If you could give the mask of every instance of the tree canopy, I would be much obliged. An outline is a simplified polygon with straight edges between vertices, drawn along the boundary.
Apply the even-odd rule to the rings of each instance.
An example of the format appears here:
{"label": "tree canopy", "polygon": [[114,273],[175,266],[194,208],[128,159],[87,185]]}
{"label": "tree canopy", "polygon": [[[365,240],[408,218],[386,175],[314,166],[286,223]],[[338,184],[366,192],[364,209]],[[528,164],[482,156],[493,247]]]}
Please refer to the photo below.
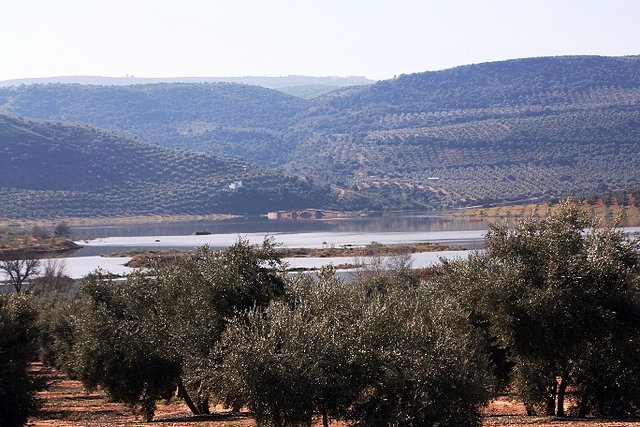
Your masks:
{"label": "tree canopy", "polygon": [[[578,399],[577,410],[581,415],[592,414],[603,416],[634,416],[639,409],[640,399],[637,386],[629,381],[629,377],[640,373],[635,357],[640,348],[636,337],[640,322],[640,259],[638,255],[638,241],[630,238],[621,230],[611,227],[602,228],[578,207],[567,202],[558,213],[541,220],[527,219],[516,224],[493,225],[487,236],[486,252],[472,257],[469,261],[446,263],[441,281],[448,291],[460,294],[476,320],[494,340],[494,346],[503,349],[512,363],[517,388],[532,414],[539,406],[548,414],[565,415],[565,390],[571,384]],[[599,359],[607,353],[605,360]]]}

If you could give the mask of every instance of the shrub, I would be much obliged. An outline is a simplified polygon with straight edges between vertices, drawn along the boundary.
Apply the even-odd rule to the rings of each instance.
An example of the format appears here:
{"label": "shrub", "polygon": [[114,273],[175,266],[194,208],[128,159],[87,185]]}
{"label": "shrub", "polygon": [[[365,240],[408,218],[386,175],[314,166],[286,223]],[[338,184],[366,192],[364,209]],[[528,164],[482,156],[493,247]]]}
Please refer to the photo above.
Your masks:
{"label": "shrub", "polygon": [[245,321],[238,319],[231,324],[221,342],[221,351],[224,355],[219,381],[227,385],[222,390],[223,396],[245,402],[256,414],[259,424],[273,427],[310,425],[312,414],[319,410],[327,426],[329,416],[350,419],[358,425],[381,426],[441,425],[445,426],[478,425],[480,418],[478,408],[489,397],[492,379],[487,368],[487,357],[478,335],[452,299],[434,299],[432,290],[425,286],[389,286],[381,290],[366,284],[344,284],[325,271],[318,282],[300,279],[292,285],[290,303],[274,302],[264,312],[252,310]]}
{"label": "shrub", "polygon": [[34,414],[39,405],[35,395],[36,391],[43,387],[42,383],[30,376],[27,371],[28,365],[35,358],[37,333],[35,327],[36,314],[28,298],[21,296],[12,296],[0,295],[0,425],[9,427],[24,425],[30,415]]}

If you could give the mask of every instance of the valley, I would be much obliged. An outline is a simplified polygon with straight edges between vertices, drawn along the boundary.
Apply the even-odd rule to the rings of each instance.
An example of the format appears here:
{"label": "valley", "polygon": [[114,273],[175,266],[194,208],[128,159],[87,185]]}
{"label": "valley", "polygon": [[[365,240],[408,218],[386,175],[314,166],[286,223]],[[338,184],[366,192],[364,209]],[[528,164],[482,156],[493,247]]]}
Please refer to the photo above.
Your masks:
{"label": "valley", "polygon": [[[609,192],[633,192],[640,188],[640,107],[640,57],[573,56],[522,59],[463,66],[440,71],[404,75],[372,84],[338,89],[305,99],[271,89],[235,83],[162,83],[109,86],[58,83],[0,87],[0,207],[0,217],[4,219],[151,215],[191,215],[263,213],[274,210],[315,208],[350,210],[438,209],[503,203],[542,202],[569,195],[581,196]],[[240,180],[243,187],[229,192],[229,185]]]}

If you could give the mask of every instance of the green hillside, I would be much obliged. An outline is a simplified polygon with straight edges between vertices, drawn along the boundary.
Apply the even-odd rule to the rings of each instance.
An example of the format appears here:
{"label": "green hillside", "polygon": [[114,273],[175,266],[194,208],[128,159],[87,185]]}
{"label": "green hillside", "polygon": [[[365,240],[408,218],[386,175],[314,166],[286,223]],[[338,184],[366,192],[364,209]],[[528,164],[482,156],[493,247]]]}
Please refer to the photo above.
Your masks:
{"label": "green hillside", "polygon": [[305,99],[311,99],[334,91],[341,88],[341,86],[331,85],[302,85],[298,86],[289,86],[276,89],[287,94]]}
{"label": "green hillside", "polygon": [[318,100],[313,112],[306,117],[306,124],[316,132],[299,145],[294,158],[287,166],[288,170],[340,181],[358,190],[430,205],[452,206],[539,197],[620,189],[640,182],[640,57],[609,58],[597,57],[562,57],[525,59],[467,66],[443,71],[406,75],[370,86],[339,90]]}
{"label": "green hillside", "polygon": [[146,142],[241,160],[279,169],[294,175],[313,177],[317,181],[384,204],[388,208],[435,208],[580,194],[610,192],[640,186],[640,62],[640,57],[579,56],[523,59],[465,66],[440,71],[412,74],[366,86],[343,88],[306,100],[273,90],[237,84],[161,84],[126,86],[36,85],[0,88],[0,111],[40,118],[83,123],[133,135]]}
{"label": "green hillside", "polygon": [[290,126],[294,117],[308,107],[307,101],[278,91],[255,86],[227,83],[200,83],[188,84],[163,84],[120,86],[105,86],[66,84],[34,85],[0,88],[0,112],[57,121],[74,122],[124,132],[159,145],[224,156],[233,156],[264,165],[277,165],[289,159],[288,153],[292,147],[289,141],[283,139],[282,130]]}
{"label": "green hillside", "polygon": [[[222,213],[259,213],[274,209],[328,206],[334,201],[327,187],[319,187],[304,179],[286,176],[239,160],[212,157],[164,148],[127,139],[112,133],[81,126],[21,119],[0,115],[0,218],[43,218],[76,216],[81,217],[123,215]],[[242,187],[230,191],[229,184],[242,180]]]}

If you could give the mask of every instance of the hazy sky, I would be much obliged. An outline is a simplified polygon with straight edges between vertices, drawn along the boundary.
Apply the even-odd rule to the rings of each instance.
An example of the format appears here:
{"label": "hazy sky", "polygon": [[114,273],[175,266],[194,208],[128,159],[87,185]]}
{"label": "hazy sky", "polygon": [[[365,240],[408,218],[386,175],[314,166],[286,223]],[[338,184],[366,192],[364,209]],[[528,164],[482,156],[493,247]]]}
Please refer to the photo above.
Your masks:
{"label": "hazy sky", "polygon": [[640,54],[640,0],[241,0],[0,0],[0,79],[73,75],[123,76],[127,74],[142,77],[198,76],[301,75],[332,76],[362,75],[376,79],[389,78],[397,74],[441,69],[464,64],[523,57],[574,54],[621,55]]}

